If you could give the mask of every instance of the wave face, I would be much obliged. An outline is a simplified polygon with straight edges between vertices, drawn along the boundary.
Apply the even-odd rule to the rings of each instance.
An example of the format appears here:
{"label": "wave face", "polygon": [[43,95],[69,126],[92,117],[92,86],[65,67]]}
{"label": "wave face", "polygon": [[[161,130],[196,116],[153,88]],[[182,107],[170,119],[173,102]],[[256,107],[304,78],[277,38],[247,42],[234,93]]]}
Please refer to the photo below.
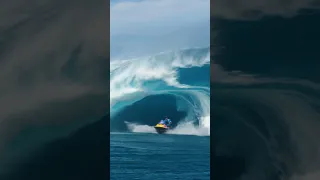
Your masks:
{"label": "wave face", "polygon": [[212,106],[211,115],[214,120],[212,126],[211,145],[214,152],[212,156],[214,160],[211,165],[216,168],[211,174],[214,179],[251,180],[313,180],[320,179],[320,97],[319,52],[317,47],[320,27],[313,24],[320,18],[320,13],[310,13],[290,18],[279,18],[275,17],[262,19],[257,21],[243,21],[215,20],[219,34],[215,40],[217,48],[213,50],[211,65],[212,79]]}
{"label": "wave face", "polygon": [[123,60],[115,60],[111,61],[110,72],[110,100],[111,114],[110,131],[126,131],[155,133],[153,126],[161,119],[167,116],[172,119],[174,128],[170,133],[177,134],[210,135],[210,50],[208,46],[207,48],[193,48],[161,53],[153,56]]}
{"label": "wave face", "polygon": [[319,90],[319,86],[300,82],[272,81],[261,82],[259,84],[241,85],[214,84],[213,91],[215,95],[212,99],[213,103],[212,115],[215,120],[213,126],[213,140],[217,156],[233,157],[241,159],[245,161],[244,165],[238,165],[237,170],[246,167],[245,173],[242,174],[242,179],[259,179],[264,180],[275,179],[296,179],[297,174],[303,174],[306,172],[315,170],[319,165],[319,145],[317,138],[319,135],[319,101],[320,95]]}

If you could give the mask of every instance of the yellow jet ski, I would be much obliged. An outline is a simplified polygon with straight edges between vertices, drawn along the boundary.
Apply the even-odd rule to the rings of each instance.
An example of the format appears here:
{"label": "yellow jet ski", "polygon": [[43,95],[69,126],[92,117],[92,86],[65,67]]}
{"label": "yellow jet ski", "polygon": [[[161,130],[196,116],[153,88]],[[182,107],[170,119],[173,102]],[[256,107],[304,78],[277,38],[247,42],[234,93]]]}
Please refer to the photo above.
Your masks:
{"label": "yellow jet ski", "polygon": [[154,127],[156,130],[158,134],[162,134],[166,132],[168,132],[166,131],[170,128],[164,124],[159,123],[154,126]]}

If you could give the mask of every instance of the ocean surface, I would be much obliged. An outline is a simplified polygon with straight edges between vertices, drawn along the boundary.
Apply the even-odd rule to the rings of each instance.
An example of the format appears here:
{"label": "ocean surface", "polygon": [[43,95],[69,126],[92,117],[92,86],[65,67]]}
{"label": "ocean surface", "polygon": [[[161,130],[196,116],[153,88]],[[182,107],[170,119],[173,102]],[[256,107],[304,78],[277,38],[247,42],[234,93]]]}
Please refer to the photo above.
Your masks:
{"label": "ocean surface", "polygon": [[[167,52],[163,52],[150,56],[124,60],[115,60],[111,62],[110,71],[110,104],[111,110],[110,129],[111,133],[110,140],[110,165],[111,179],[206,179],[210,179],[210,65],[210,54],[209,48],[190,48]],[[164,116],[168,116],[173,122],[173,128],[165,134],[161,135],[157,134],[153,126],[159,122]]]}
{"label": "ocean surface", "polygon": [[144,180],[154,179],[155,180],[169,179],[200,180],[210,180],[210,136],[177,135],[163,135],[155,134],[133,133],[111,133],[110,138],[110,179],[113,180],[139,179]]}

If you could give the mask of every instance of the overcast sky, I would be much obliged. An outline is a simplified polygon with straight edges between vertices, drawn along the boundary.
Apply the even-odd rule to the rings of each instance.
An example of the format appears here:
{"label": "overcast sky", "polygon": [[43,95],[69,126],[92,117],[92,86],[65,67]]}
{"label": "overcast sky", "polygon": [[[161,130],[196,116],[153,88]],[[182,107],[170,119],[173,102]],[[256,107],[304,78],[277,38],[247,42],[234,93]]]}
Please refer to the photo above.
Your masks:
{"label": "overcast sky", "polygon": [[112,0],[110,12],[111,18],[110,27],[111,33],[111,54],[112,58],[121,57],[147,55],[164,51],[173,50],[183,48],[208,46],[210,42],[210,0]]}

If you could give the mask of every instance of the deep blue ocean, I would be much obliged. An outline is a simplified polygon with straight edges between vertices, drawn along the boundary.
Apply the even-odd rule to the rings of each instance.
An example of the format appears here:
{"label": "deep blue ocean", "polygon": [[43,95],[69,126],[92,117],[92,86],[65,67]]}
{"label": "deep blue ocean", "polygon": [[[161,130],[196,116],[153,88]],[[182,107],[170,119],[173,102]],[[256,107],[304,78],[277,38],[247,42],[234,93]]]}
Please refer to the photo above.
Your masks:
{"label": "deep blue ocean", "polygon": [[148,180],[152,179],[157,180],[167,179],[202,180],[210,180],[210,136],[175,135],[143,134],[145,133],[111,133],[110,138],[110,176],[111,180],[120,180],[135,179]]}

